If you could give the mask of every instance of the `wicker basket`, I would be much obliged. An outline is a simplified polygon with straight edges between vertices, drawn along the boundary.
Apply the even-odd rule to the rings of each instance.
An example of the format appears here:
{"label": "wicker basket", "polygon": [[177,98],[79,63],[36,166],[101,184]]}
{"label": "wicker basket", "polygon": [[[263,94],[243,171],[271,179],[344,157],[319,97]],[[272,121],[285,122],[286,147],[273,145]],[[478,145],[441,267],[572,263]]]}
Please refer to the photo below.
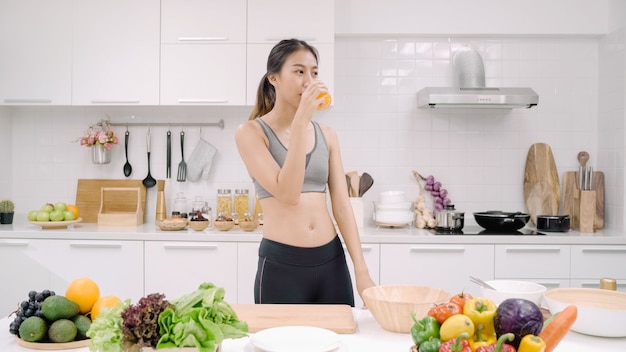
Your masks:
{"label": "wicker basket", "polygon": [[185,229],[188,223],[187,219],[168,219],[157,222],[157,226],[163,231],[177,231]]}
{"label": "wicker basket", "polygon": [[196,231],[202,231],[206,229],[209,225],[209,220],[199,220],[193,221],[195,220],[190,220],[188,223],[189,227]]}
{"label": "wicker basket", "polygon": [[234,226],[234,221],[230,220],[231,221],[216,221],[218,220],[214,221],[214,227],[219,230],[222,231],[227,231],[233,228]]}
{"label": "wicker basket", "polygon": [[239,222],[239,226],[242,230],[250,232],[251,231],[253,231],[258,228],[259,224],[258,225],[258,221],[254,220],[249,220],[251,221],[241,221]]}

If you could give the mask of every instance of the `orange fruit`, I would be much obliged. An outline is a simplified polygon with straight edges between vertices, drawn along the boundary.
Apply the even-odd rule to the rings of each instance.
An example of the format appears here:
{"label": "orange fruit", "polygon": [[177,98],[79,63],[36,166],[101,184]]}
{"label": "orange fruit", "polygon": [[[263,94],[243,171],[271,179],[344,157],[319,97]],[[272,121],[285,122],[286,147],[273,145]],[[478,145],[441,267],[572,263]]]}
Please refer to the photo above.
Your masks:
{"label": "orange fruit", "polygon": [[324,100],[317,108],[317,110],[323,110],[327,108],[331,103],[332,101],[330,93],[326,92],[323,92],[318,95],[317,99],[324,98]]}
{"label": "orange fruit", "polygon": [[122,302],[121,299],[116,296],[112,295],[106,295],[108,296],[103,296],[98,299],[94,304],[91,310],[91,318],[93,322],[101,313],[103,308],[115,308],[118,304]]}
{"label": "orange fruit", "polygon": [[70,283],[66,290],[65,295],[66,298],[78,304],[79,308],[81,314],[85,314],[91,311],[91,308],[100,296],[100,291],[98,285],[93,280],[84,277],[76,279]]}
{"label": "orange fruit", "polygon": [[74,214],[74,218],[77,219],[78,219],[79,215],[79,210],[77,206],[72,204],[68,205],[66,207],[68,211],[72,211]]}

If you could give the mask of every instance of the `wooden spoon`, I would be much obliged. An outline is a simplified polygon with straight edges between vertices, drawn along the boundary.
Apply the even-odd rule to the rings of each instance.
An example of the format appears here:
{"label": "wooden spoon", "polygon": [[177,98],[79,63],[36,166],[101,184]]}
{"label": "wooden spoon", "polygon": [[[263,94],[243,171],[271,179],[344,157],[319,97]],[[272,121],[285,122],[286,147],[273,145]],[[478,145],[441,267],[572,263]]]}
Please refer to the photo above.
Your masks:
{"label": "wooden spoon", "polygon": [[371,188],[374,182],[374,181],[371,175],[366,172],[364,172],[361,176],[359,186],[359,191],[358,196],[361,197]]}
{"label": "wooden spoon", "polygon": [[358,196],[359,184],[359,180],[360,178],[357,171],[351,171],[345,174],[350,177],[350,183],[351,187],[350,188],[350,194],[349,192],[350,197],[356,197]]}

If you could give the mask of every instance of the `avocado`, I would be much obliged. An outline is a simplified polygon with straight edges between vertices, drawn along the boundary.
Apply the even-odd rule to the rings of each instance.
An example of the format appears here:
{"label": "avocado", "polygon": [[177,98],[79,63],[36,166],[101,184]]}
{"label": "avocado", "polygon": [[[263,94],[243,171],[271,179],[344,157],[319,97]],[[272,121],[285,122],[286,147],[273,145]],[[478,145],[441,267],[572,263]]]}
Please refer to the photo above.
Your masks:
{"label": "avocado", "polygon": [[91,323],[91,319],[84,315],[80,314],[75,316],[72,320],[76,326],[77,330],[77,333],[76,340],[82,340],[87,338],[86,334],[90,327]]}
{"label": "avocado", "polygon": [[61,295],[48,296],[43,302],[41,309],[43,314],[46,319],[52,322],[61,319],[70,319],[79,313],[79,306],[74,302]]}
{"label": "avocado", "polygon": [[27,318],[20,324],[19,331],[19,336],[22,340],[30,342],[37,342],[42,340],[46,335],[48,329],[47,324],[44,319],[37,316],[32,316]]}
{"label": "avocado", "polygon": [[50,326],[48,330],[48,337],[50,341],[58,343],[69,342],[74,341],[77,335],[77,328],[75,324],[71,320],[65,319],[60,319],[53,322]]}

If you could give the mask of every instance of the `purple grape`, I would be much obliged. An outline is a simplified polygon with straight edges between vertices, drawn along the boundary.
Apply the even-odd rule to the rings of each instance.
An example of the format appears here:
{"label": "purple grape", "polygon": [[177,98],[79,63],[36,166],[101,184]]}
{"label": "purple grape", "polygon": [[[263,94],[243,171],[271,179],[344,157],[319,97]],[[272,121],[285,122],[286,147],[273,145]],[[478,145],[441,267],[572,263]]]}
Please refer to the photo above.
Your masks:
{"label": "purple grape", "polygon": [[437,204],[441,204],[443,203],[443,199],[439,197],[435,197],[437,198],[434,198],[434,202]]}
{"label": "purple grape", "polygon": [[432,191],[433,189],[432,185],[426,184],[424,187],[425,190],[428,191]]}
{"label": "purple grape", "polygon": [[441,183],[437,181],[433,185],[433,190],[438,191],[440,190],[442,185]]}
{"label": "purple grape", "polygon": [[448,191],[445,189],[441,188],[439,191],[439,196],[443,198],[446,198],[447,194],[448,196]]}
{"label": "purple grape", "polygon": [[430,175],[426,178],[426,184],[431,185],[435,182],[434,176]]}

